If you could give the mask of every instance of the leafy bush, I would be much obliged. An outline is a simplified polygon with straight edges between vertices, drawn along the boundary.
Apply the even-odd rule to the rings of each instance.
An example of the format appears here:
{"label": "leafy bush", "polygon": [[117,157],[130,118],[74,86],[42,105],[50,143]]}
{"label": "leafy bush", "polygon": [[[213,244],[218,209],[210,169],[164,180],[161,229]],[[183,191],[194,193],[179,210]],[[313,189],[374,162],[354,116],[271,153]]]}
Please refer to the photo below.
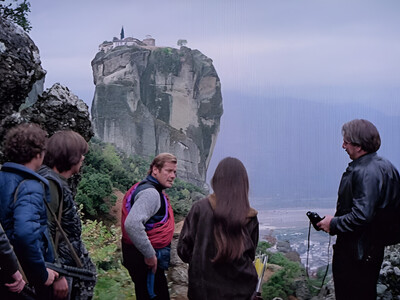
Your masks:
{"label": "leafy bush", "polygon": [[294,279],[301,275],[302,269],[299,263],[288,260],[283,254],[278,252],[279,253],[269,253],[269,259],[268,263],[279,265],[284,268],[273,274],[269,280],[262,286],[262,294],[264,299],[268,300],[272,299],[276,297],[280,297],[284,299],[293,294],[294,289],[293,288]]}
{"label": "leafy bush", "polygon": [[[27,16],[30,11],[30,5],[29,1],[25,0],[19,3],[18,2],[17,0],[12,0],[14,1],[7,1],[12,3],[0,4],[0,17],[8,19],[19,25],[27,32],[29,32],[32,28],[30,22],[27,17]],[[5,2],[3,1],[5,0],[1,0],[0,2]]]}
{"label": "leafy bush", "polygon": [[192,192],[196,192],[204,195],[205,191],[202,189],[189,183],[182,181],[177,178],[175,181],[173,186],[166,191],[170,199],[172,207],[174,211],[174,215],[179,218],[181,217],[185,217],[188,213],[191,207],[193,201],[192,196]]}
{"label": "leafy bush", "polygon": [[82,238],[87,248],[91,255],[92,260],[96,265],[98,276],[97,283],[95,287],[95,292],[94,299],[110,300],[119,299],[136,299],[134,292],[134,285],[127,270],[121,265],[120,254],[117,250],[117,246],[121,237],[120,227],[111,226],[109,229],[101,222],[89,220],[85,220],[82,225]]}
{"label": "leafy bush", "polygon": [[102,269],[106,271],[112,268],[120,267],[119,260],[115,254],[117,250],[117,244],[119,243],[121,236],[120,228],[118,227],[112,226],[108,229],[101,221],[93,220],[85,220],[82,225],[82,238],[88,250],[91,254],[92,261],[96,264],[97,269]]}
{"label": "leafy bush", "polygon": [[271,244],[266,241],[262,241],[258,243],[256,251],[257,254],[265,254],[267,253],[267,249],[271,248],[272,246]]}
{"label": "leafy bush", "polygon": [[116,197],[112,193],[112,184],[109,176],[106,174],[97,173],[93,171],[83,173],[82,178],[78,186],[78,190],[75,198],[78,204],[83,204],[83,212],[87,215],[94,217],[99,215],[97,214],[107,214],[109,211],[109,206],[115,204]]}

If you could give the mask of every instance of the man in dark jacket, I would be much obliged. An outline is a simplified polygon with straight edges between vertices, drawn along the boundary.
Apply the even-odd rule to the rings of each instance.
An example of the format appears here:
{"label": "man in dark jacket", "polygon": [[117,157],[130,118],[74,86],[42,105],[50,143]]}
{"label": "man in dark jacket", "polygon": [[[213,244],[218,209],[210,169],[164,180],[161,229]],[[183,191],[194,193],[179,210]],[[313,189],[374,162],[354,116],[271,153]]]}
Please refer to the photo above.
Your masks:
{"label": "man in dark jacket", "polygon": [[390,214],[399,208],[400,184],[399,174],[395,167],[387,160],[378,156],[376,152],[380,147],[381,142],[379,132],[371,122],[361,119],[356,119],[344,124],[342,128],[343,142],[342,146],[352,160],[342,177],[339,188],[335,217],[327,216],[318,224],[323,230],[338,237],[334,246],[333,271],[336,299],[340,300],[345,299],[376,300],[376,286],[383,257],[385,242],[383,238],[387,230],[386,226],[397,222],[397,218],[389,218]]}
{"label": "man in dark jacket", "polygon": [[54,262],[54,256],[48,231],[45,203],[48,199],[48,181],[36,172],[42,164],[45,150],[47,133],[36,124],[21,124],[11,129],[6,135],[4,145],[4,153],[9,162],[4,163],[1,169],[0,178],[0,221],[12,245],[24,272],[30,284],[34,286],[39,299],[49,299],[50,291],[49,287],[58,275],[55,271],[45,268],[45,262]]}
{"label": "man in dark jacket", "polygon": [[18,268],[18,262],[12,247],[1,225],[0,226],[0,295],[5,294],[9,292],[14,293],[20,293],[25,286],[25,282]]}
{"label": "man in dark jacket", "polygon": [[[74,250],[76,257],[72,252],[67,243],[63,238],[59,236],[55,220],[49,211],[49,229],[56,248],[55,251],[58,256],[58,262],[64,265],[83,268],[96,274],[96,269],[82,240],[82,226],[78,209],[74,199],[74,196],[68,184],[67,179],[78,173],[82,165],[84,159],[84,155],[88,152],[88,144],[80,134],[70,130],[66,130],[57,132],[50,137],[47,144],[47,149],[43,165],[38,172],[49,181],[51,197],[50,208],[58,219],[61,216],[59,220],[61,226]],[[53,283],[53,292],[57,299],[85,300],[92,299],[96,282],[95,277],[90,281],[85,281],[69,277],[61,277]]]}

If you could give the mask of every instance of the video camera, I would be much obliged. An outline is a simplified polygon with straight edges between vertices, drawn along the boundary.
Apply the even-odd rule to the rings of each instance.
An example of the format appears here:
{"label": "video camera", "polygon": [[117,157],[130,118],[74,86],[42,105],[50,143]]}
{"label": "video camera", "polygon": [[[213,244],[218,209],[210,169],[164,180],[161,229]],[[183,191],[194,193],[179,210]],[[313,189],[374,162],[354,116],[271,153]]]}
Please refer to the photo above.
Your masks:
{"label": "video camera", "polygon": [[323,230],[317,226],[317,222],[318,223],[326,217],[322,217],[322,218],[317,214],[319,213],[308,211],[306,214],[312,224],[315,229],[316,230],[318,231]]}

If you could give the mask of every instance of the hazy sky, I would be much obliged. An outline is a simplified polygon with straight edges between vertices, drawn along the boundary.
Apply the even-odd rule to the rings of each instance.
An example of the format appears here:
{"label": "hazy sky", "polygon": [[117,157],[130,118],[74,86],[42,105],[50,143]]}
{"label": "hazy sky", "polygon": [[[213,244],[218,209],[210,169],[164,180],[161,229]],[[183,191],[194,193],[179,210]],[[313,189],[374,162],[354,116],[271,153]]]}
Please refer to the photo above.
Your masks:
{"label": "hazy sky", "polygon": [[[381,152],[399,164],[396,151],[399,147],[398,124],[397,119],[375,113],[375,109],[400,117],[400,0],[394,0],[228,0],[170,0],[166,1],[142,0],[31,0],[31,12],[29,16],[33,28],[30,35],[39,48],[43,67],[47,72],[45,89],[60,81],[90,106],[94,93],[91,63],[97,52],[100,43],[119,37],[122,25],[126,36],[142,39],[151,34],[158,46],[177,47],[177,39],[186,39],[190,48],[197,49],[212,59],[221,81],[224,110],[218,139],[209,168],[209,176],[213,172],[219,160],[228,155],[238,157],[247,165],[250,178],[256,189],[266,185],[260,174],[278,174],[272,180],[277,181],[283,168],[282,178],[304,172],[291,181],[310,187],[310,194],[314,193],[316,182],[310,174],[317,174],[321,178],[335,178],[325,180],[331,191],[335,189],[341,174],[347,165],[348,158],[341,148],[340,127],[344,121],[365,116],[375,122],[381,131],[384,146]],[[298,100],[338,103],[330,112],[325,106],[319,111],[310,110],[311,105],[297,106]],[[293,116],[287,113],[291,108],[277,105],[275,109],[268,99],[291,99],[287,104],[297,109]],[[297,162],[298,156],[310,163],[303,166],[284,164],[290,158]],[[299,114],[303,114],[303,122],[312,124],[304,129],[293,121]],[[327,167],[327,154],[337,167]],[[361,109],[359,102],[367,106]],[[270,120],[265,120],[268,111]],[[278,109],[271,116],[271,110]],[[287,133],[280,132],[283,127]]]}
{"label": "hazy sky", "polygon": [[[144,39],[147,34],[156,39],[156,45],[175,47],[178,39],[186,39],[190,48],[199,50],[212,59],[221,80],[223,91],[237,91],[241,93],[261,95],[268,93],[325,101],[366,101],[373,106],[380,106],[387,112],[400,114],[400,105],[396,105],[400,96],[400,16],[400,0],[367,1],[337,0],[294,1],[284,0],[237,1],[233,0],[192,1],[182,0],[155,1],[109,0],[70,0],[66,1],[44,0],[32,0],[30,18],[33,28],[30,35],[39,48],[43,67],[47,70],[46,89],[57,81],[66,86],[88,104],[92,102],[94,91],[91,62],[98,50],[98,44],[119,36],[122,25],[126,36]],[[228,105],[229,99],[224,99],[224,105]]]}

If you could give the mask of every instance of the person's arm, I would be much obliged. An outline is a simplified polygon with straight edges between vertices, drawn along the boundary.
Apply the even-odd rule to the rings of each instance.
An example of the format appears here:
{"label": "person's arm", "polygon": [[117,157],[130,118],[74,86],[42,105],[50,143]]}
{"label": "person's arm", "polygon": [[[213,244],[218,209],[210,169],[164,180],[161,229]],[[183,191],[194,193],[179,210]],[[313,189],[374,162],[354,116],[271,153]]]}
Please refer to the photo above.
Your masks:
{"label": "person's arm", "polygon": [[44,194],[43,186],[38,182],[34,180],[30,180],[22,183],[18,191],[18,198],[14,204],[14,235],[13,239],[16,253],[20,259],[21,264],[29,280],[34,284],[43,284],[50,285],[56,276],[53,272],[46,270],[44,256],[42,252],[42,245],[46,242],[44,233],[47,229],[47,224],[41,224],[40,221],[45,213]]}
{"label": "person's arm", "polygon": [[194,244],[196,237],[196,230],[199,217],[197,211],[197,204],[195,203],[192,207],[185,219],[178,241],[177,248],[177,252],[182,261],[186,263],[190,263],[192,257]]}
{"label": "person's arm", "polygon": [[23,279],[21,274],[18,269],[18,262],[12,247],[3,229],[0,224],[0,269],[4,276],[14,280],[10,283],[5,284],[11,292],[15,292],[17,293],[21,292],[25,285],[25,281]]}
{"label": "person's arm", "polygon": [[145,230],[145,223],[153,216],[157,213],[161,206],[160,201],[160,196],[156,189],[152,188],[149,188],[142,191],[137,195],[134,203],[125,221],[125,229],[128,235],[132,242],[135,246],[147,259],[155,257],[155,251],[152,246]]}
{"label": "person's arm", "polygon": [[66,279],[63,275],[53,282],[53,294],[55,297],[55,299],[65,299],[68,295],[68,284]]}
{"label": "person's arm", "polygon": [[21,274],[18,269],[11,277],[14,281],[11,283],[6,283],[5,286],[7,286],[10,292],[18,293],[22,291],[26,283],[23,279],[22,274]]}
{"label": "person's arm", "polygon": [[364,169],[363,170],[359,170],[353,174],[352,182],[353,204],[350,212],[342,216],[333,217],[330,222],[330,234],[334,235],[340,232],[353,232],[363,227],[371,222],[376,213],[376,208],[379,201],[379,197],[382,186],[382,179],[379,175],[378,170]]}
{"label": "person's arm", "polygon": [[0,269],[3,274],[7,277],[11,277],[14,273],[18,271],[18,266],[17,259],[15,255],[11,245],[3,229],[0,224]]}

